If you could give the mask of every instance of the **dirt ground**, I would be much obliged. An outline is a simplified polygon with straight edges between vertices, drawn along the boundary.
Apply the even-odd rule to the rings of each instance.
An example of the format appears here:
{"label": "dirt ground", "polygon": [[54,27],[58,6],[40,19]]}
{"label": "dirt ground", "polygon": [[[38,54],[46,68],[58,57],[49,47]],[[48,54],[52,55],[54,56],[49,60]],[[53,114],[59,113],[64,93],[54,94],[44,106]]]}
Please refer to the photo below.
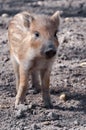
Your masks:
{"label": "dirt ground", "polygon": [[[0,130],[86,130],[86,0],[31,0],[0,0]],[[53,109],[47,109],[43,107],[43,101],[42,103],[41,93],[35,95],[32,87],[28,88],[27,95],[27,103],[26,107],[21,114],[17,112],[14,107],[15,95],[16,95],[15,84],[15,78],[12,65],[10,60],[8,43],[7,34],[8,24],[13,15],[23,10],[30,10],[37,13],[52,14],[58,9],[61,13],[61,23],[58,35],[58,40],[59,38],[60,45],[58,49],[57,57],[53,66],[51,75],[50,92],[52,100],[54,106]],[[62,101],[59,96],[63,93],[66,94],[66,101]]]}

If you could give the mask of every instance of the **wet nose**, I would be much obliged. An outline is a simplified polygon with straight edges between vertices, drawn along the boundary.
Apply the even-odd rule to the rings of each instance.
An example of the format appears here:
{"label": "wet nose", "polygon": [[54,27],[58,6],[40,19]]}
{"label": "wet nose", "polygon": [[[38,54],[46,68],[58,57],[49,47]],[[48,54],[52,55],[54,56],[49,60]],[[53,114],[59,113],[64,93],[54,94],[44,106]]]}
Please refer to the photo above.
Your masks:
{"label": "wet nose", "polygon": [[54,48],[47,48],[49,49],[45,50],[45,54],[47,58],[51,58],[56,55],[56,49]]}

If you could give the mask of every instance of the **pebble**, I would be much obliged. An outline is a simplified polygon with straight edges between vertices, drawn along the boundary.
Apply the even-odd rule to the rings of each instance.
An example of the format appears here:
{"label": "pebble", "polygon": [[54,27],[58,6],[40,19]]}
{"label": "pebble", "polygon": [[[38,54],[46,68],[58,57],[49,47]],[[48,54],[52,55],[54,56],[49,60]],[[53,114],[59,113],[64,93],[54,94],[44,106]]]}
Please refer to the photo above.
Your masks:
{"label": "pebble", "polygon": [[6,57],[4,61],[5,63],[9,61],[11,59],[8,57]]}
{"label": "pebble", "polygon": [[2,14],[2,17],[8,17],[8,15],[9,14],[6,13]]}
{"label": "pebble", "polygon": [[75,125],[78,125],[79,123],[76,119],[74,122]]}
{"label": "pebble", "polygon": [[7,44],[7,40],[3,40],[2,43],[3,44]]}
{"label": "pebble", "polygon": [[50,123],[50,121],[46,121],[41,124],[43,125],[49,125]]}
{"label": "pebble", "polygon": [[43,4],[43,2],[41,1],[36,2],[38,3],[38,5],[42,6]]}
{"label": "pebble", "polygon": [[66,94],[62,93],[64,94],[61,94],[59,98],[60,98],[60,100],[66,101]]}
{"label": "pebble", "polygon": [[0,109],[5,109],[10,108],[9,104],[0,104]]}
{"label": "pebble", "polygon": [[31,125],[31,130],[40,130],[40,127],[36,124],[35,123]]}
{"label": "pebble", "polygon": [[37,94],[39,92],[36,90],[29,90],[29,93],[32,94]]}
{"label": "pebble", "polygon": [[54,112],[49,112],[47,116],[48,118],[53,119],[59,119],[59,115],[58,115]]}
{"label": "pebble", "polygon": [[37,104],[30,103],[28,107],[28,109],[35,109],[36,105]]}
{"label": "pebble", "polygon": [[82,62],[81,64],[80,62],[80,67],[86,67],[86,62]]}
{"label": "pebble", "polygon": [[69,22],[73,22],[75,20],[73,18],[67,17],[63,20],[68,23]]}
{"label": "pebble", "polygon": [[33,104],[31,102],[28,107],[30,110],[32,108]]}

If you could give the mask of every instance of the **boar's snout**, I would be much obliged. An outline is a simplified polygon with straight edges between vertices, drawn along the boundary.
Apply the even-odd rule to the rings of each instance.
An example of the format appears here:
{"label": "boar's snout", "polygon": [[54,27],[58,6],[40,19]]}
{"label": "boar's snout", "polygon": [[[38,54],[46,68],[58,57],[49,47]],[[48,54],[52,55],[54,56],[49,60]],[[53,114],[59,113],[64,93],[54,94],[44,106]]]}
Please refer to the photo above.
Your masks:
{"label": "boar's snout", "polygon": [[46,58],[51,58],[55,56],[56,54],[56,48],[53,44],[49,44],[48,46],[43,47],[43,50],[42,51]]}
{"label": "boar's snout", "polygon": [[56,50],[51,48],[49,48],[49,49],[45,51],[45,54],[47,58],[51,58],[56,55]]}

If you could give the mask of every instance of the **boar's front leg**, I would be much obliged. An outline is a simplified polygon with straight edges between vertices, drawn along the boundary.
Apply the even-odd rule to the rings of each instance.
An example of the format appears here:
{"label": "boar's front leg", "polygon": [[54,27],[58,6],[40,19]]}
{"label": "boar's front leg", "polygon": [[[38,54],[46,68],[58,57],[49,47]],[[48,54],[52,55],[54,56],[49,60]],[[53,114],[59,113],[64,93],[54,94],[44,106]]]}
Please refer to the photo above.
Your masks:
{"label": "boar's front leg", "polygon": [[15,107],[20,103],[18,102],[24,103],[26,91],[28,82],[28,69],[25,69],[23,65],[20,64],[19,69],[19,79],[20,77],[19,81],[19,85],[16,97],[15,106]]}
{"label": "boar's front leg", "polygon": [[20,80],[19,75],[19,65],[16,60],[12,55],[11,58],[11,59],[13,66],[16,79],[16,90],[18,93],[19,82],[19,78]]}
{"label": "boar's front leg", "polygon": [[51,102],[49,90],[50,76],[50,71],[45,69],[41,71],[41,75],[42,85],[42,93],[44,104],[46,108],[52,108],[53,106]]}

